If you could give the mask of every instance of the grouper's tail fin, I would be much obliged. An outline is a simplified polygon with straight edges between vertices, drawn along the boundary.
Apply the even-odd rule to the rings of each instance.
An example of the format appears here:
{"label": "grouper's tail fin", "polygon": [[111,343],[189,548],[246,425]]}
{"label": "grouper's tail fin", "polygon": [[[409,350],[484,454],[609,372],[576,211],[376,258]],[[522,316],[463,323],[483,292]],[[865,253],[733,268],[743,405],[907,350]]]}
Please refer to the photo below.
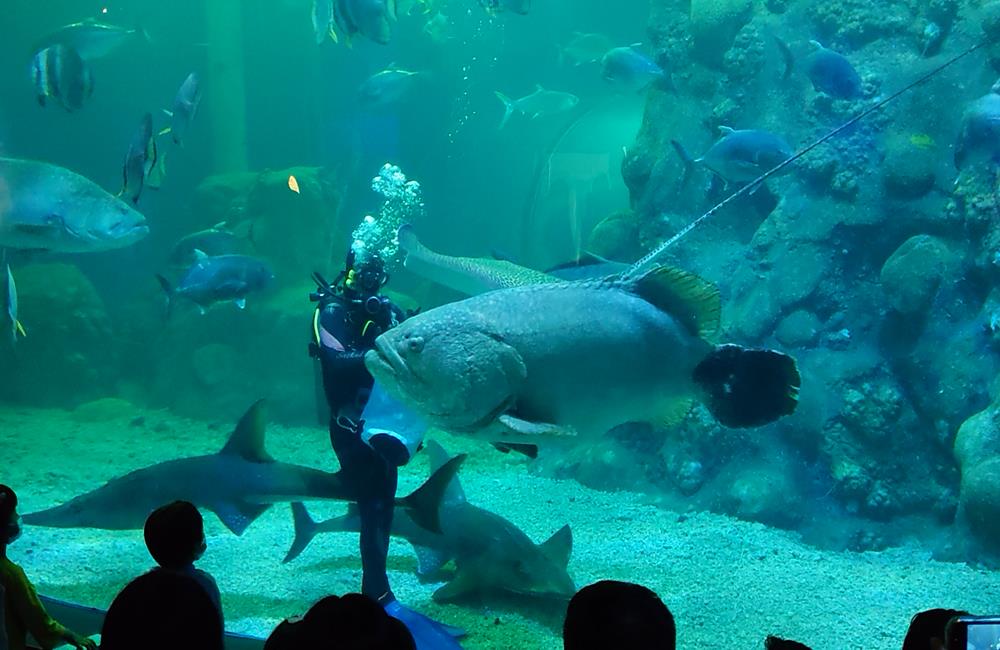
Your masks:
{"label": "grouper's tail fin", "polygon": [[705,401],[713,416],[724,426],[735,428],[747,428],[761,426],[793,413],[798,403],[798,396],[801,380],[795,361],[789,356],[773,350],[752,350],[730,344],[717,347],[694,370],[694,380],[705,393]]}
{"label": "grouper's tail fin", "polygon": [[467,458],[464,453],[451,459],[432,474],[428,480],[407,497],[396,499],[396,505],[407,509],[414,522],[429,531],[437,534],[441,534],[440,517],[440,508],[446,492],[462,463]]}
{"label": "grouper's tail fin", "polygon": [[287,563],[297,558],[306,548],[311,542],[317,533],[317,525],[308,512],[304,504],[300,502],[293,502],[291,506],[294,524],[294,539],[292,544],[282,562]]}

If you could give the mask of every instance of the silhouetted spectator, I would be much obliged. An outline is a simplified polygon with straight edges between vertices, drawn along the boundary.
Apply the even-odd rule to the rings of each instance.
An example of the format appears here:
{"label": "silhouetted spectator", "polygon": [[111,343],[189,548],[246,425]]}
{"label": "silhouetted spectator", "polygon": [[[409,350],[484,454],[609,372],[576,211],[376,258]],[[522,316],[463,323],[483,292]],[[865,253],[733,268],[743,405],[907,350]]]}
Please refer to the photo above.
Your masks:
{"label": "silhouetted spectator", "polygon": [[784,639],[774,636],[768,636],[765,641],[765,650],[812,650],[808,646],[793,640]]}
{"label": "silhouetted spectator", "polygon": [[207,548],[203,518],[196,506],[186,501],[176,501],[156,509],[150,514],[145,524],[144,535],[147,548],[153,558],[163,570],[172,571],[190,576],[204,588],[223,619],[220,591],[214,578],[206,572],[194,567],[194,563],[202,557]]}
{"label": "silhouetted spectator", "polygon": [[101,650],[223,650],[223,625],[214,605],[203,587],[192,577],[172,571],[154,570],[135,578],[116,596],[109,609],[101,631]]}
{"label": "silhouetted spectator", "polygon": [[967,612],[948,609],[931,609],[916,614],[911,620],[901,650],[943,650],[945,646],[945,630],[948,623],[953,617],[967,615]]}
{"label": "silhouetted spectator", "polygon": [[320,600],[300,619],[287,620],[278,625],[265,644],[265,650],[294,650],[316,648],[332,650],[417,650],[412,635],[403,623],[389,615],[375,600],[361,594],[351,593],[341,597],[329,596]]}
{"label": "silhouetted spectator", "polygon": [[676,629],[672,614],[655,593],[643,586],[619,581],[601,581],[581,589],[570,601],[563,629],[564,650],[611,650],[639,648],[646,650],[676,650]]}
{"label": "silhouetted spectator", "polygon": [[80,649],[85,648],[89,650],[96,648],[95,642],[66,628],[50,617],[39,600],[35,589],[21,568],[7,557],[7,546],[20,537],[21,531],[20,517],[17,512],[18,500],[15,491],[4,485],[0,485],[0,588],[4,592],[3,603],[3,626],[8,650],[24,650],[29,633],[44,649],[52,648],[65,643]]}

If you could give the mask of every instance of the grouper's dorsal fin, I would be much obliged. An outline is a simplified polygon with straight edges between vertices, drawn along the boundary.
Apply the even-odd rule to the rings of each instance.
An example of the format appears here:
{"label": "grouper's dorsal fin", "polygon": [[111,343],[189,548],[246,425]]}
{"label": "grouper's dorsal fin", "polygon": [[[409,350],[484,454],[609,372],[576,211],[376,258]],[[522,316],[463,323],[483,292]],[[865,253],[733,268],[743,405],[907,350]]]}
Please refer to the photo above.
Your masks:
{"label": "grouper's dorsal fin", "polygon": [[251,406],[241,418],[226,444],[219,454],[226,455],[236,455],[248,461],[261,463],[274,462],[274,458],[265,450],[265,436],[266,428],[264,408],[266,400],[260,399]]}
{"label": "grouper's dorsal fin", "polygon": [[[446,450],[436,440],[427,440],[424,445],[430,461],[432,475],[440,469],[451,459]],[[451,505],[465,502],[466,498],[457,473],[449,483],[445,491],[441,503]]]}
{"label": "grouper's dorsal fin", "polygon": [[711,283],[689,272],[669,266],[660,266],[646,273],[634,282],[634,289],[637,294],[647,301],[676,318],[687,327],[690,332],[711,342],[718,335],[721,319],[721,299],[718,289]]}
{"label": "grouper's dorsal fin", "polygon": [[572,550],[572,534],[570,526],[567,524],[557,531],[547,540],[538,546],[546,556],[559,566],[566,567],[568,564]]}

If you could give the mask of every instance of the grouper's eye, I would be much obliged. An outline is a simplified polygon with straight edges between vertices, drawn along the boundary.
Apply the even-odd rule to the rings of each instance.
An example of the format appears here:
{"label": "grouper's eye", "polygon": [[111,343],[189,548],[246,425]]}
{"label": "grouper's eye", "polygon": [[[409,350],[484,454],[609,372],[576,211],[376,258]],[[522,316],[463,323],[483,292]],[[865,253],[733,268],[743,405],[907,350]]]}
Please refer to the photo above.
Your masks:
{"label": "grouper's eye", "polygon": [[424,346],[424,339],[421,337],[408,337],[405,342],[406,348],[409,353],[415,354],[419,353],[423,350]]}

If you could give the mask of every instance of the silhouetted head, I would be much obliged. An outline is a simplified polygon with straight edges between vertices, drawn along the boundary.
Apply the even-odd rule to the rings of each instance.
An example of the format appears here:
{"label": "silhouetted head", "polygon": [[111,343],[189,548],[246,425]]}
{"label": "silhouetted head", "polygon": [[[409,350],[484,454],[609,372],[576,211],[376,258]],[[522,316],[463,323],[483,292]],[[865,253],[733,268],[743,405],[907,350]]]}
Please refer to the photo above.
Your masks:
{"label": "silhouetted head", "polygon": [[379,255],[370,253],[359,256],[355,255],[352,251],[348,256],[345,272],[345,289],[356,294],[362,299],[375,296],[379,293],[388,280],[384,262]]}
{"label": "silhouetted head", "polygon": [[796,641],[784,639],[774,636],[768,636],[766,639],[764,644],[765,650],[811,650],[809,647]]}
{"label": "silhouetted head", "polygon": [[145,542],[152,557],[161,567],[169,569],[181,569],[191,564],[202,556],[206,548],[203,519],[196,506],[186,501],[176,501],[154,510],[146,520],[144,531]]}
{"label": "silhouetted head", "polygon": [[901,650],[942,650],[945,646],[945,631],[948,623],[952,618],[969,614],[967,612],[956,610],[938,608],[920,612],[912,617]]}
{"label": "silhouetted head", "polygon": [[13,489],[5,485],[0,484],[0,544],[9,544],[17,539],[21,533],[20,519],[17,513],[17,509],[18,501],[17,496]]}
{"label": "silhouetted head", "polygon": [[183,574],[154,570],[133,580],[116,596],[107,613],[101,631],[101,650],[174,650],[181,648],[192,650],[223,650],[223,623],[218,611],[203,586],[193,578]]}
{"label": "silhouetted head", "polygon": [[320,600],[298,621],[285,621],[277,627],[265,646],[266,650],[297,650],[301,648],[336,648],[340,650],[415,650],[416,646],[410,632],[402,622],[388,615],[377,602],[361,594],[352,593],[341,597],[329,596]]}
{"label": "silhouetted head", "polygon": [[646,650],[676,650],[676,630],[672,614],[655,593],[643,586],[619,581],[601,581],[581,589],[570,601],[563,630],[564,650],[609,650],[619,648],[642,648]]}

